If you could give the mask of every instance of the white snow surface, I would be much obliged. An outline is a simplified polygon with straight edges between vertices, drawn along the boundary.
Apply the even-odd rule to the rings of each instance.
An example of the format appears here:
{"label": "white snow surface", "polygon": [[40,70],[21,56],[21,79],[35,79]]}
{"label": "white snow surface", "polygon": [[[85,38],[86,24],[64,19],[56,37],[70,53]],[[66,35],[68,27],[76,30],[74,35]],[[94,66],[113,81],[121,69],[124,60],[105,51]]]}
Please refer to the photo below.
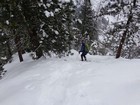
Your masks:
{"label": "white snow surface", "polygon": [[24,62],[20,63],[16,54],[13,61],[13,62],[4,66],[7,72],[3,78],[0,82],[0,105],[140,105],[140,60],[136,59],[130,60],[121,58],[116,60],[114,56],[103,56],[87,55],[88,61],[80,61],[80,56],[77,52],[73,50],[74,55],[72,56],[60,58],[55,57],[49,58],[50,57],[40,59],[35,61],[31,60],[29,54],[24,54]]}

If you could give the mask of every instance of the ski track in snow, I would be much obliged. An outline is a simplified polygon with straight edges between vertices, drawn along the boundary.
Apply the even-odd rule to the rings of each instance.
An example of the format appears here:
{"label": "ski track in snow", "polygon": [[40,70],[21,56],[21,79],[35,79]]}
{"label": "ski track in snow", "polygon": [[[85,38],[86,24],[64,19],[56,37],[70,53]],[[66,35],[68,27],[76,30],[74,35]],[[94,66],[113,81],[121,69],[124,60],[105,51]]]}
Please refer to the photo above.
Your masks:
{"label": "ski track in snow", "polygon": [[56,58],[52,58],[42,59],[36,61],[28,60],[28,55],[23,63],[19,63],[16,60],[11,64],[6,65],[5,67],[8,71],[4,78],[0,82],[0,105],[140,105],[140,70],[139,72],[140,65],[140,60],[127,60],[121,58],[117,60],[115,58],[108,56],[93,56],[87,55],[89,62],[84,62],[80,61],[80,56],[76,54],[74,56],[62,58],[60,59]]}

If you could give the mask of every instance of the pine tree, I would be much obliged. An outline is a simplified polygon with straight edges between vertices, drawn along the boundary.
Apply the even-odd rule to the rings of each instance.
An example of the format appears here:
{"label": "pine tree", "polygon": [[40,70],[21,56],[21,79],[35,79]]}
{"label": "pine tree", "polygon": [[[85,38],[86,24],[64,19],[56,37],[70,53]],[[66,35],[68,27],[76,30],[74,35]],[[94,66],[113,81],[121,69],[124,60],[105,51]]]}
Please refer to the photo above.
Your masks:
{"label": "pine tree", "polygon": [[120,57],[122,48],[125,42],[126,38],[129,34],[129,32],[132,34],[134,33],[129,31],[131,30],[132,31],[134,31],[129,28],[133,28],[130,26],[133,25],[133,21],[132,23],[134,17],[133,14],[134,16],[133,11],[133,10],[136,6],[136,0],[133,0],[133,4],[129,6],[131,6],[131,9],[130,7],[128,17],[126,25],[125,30],[123,33],[123,35],[120,42],[119,47],[117,51],[116,58],[119,58]]}
{"label": "pine tree", "polygon": [[[84,0],[83,4],[79,6],[77,6],[78,8],[76,10],[76,19],[77,23],[75,25],[76,28],[75,29],[76,38],[75,36],[76,43],[75,41],[76,45],[77,46],[79,46],[80,45],[82,38],[89,40],[87,41],[90,47],[92,44],[92,43],[98,40],[98,30],[97,21],[94,17],[95,12],[92,8],[91,1],[89,0]],[[80,38],[81,40],[79,40]]]}
{"label": "pine tree", "polygon": [[[48,52],[51,51],[61,56],[61,54],[66,54],[64,53],[70,50],[71,41],[73,38],[73,37],[70,31],[71,17],[71,15],[73,11],[73,4],[72,4],[68,2],[67,3],[58,1],[57,0],[55,1],[44,2],[47,4],[45,4],[47,8],[45,12],[47,18],[44,18],[44,24],[42,28],[43,32],[44,32],[43,39],[43,43],[42,43],[46,53],[50,53]],[[49,4],[51,5],[48,5]]]}
{"label": "pine tree", "polygon": [[45,0],[41,1],[33,0],[14,0],[8,1],[10,0],[0,1],[1,7],[1,11],[0,16],[2,17],[0,21],[1,21],[1,28],[5,31],[3,32],[6,37],[7,34],[8,38],[9,38],[7,42],[8,44],[10,39],[11,42],[14,45],[7,48],[12,48],[12,54],[18,52],[20,61],[23,61],[22,54],[25,51],[30,51],[35,52],[35,58],[37,59],[44,55],[42,54],[52,52],[56,53],[58,55],[65,54],[65,52],[70,51],[71,47],[71,43],[73,39],[72,28],[72,14],[74,13],[73,4],[72,0],[69,2],[62,2],[58,0],[51,0],[47,1]]}
{"label": "pine tree", "polygon": [[43,57],[43,53],[42,50],[40,46],[40,36],[38,34],[40,30],[40,27],[42,23],[40,17],[40,13],[41,15],[40,11],[39,2],[35,0],[23,0],[21,4],[22,16],[23,19],[26,26],[27,33],[29,36],[29,41],[30,43],[28,47],[30,48],[30,50],[36,53],[36,57],[37,59],[41,57],[42,55]]}
{"label": "pine tree", "polygon": [[[7,38],[5,41],[7,46],[7,49],[9,53],[8,55],[10,55],[6,58],[10,59],[12,56],[12,52],[10,48],[10,40],[14,40],[14,39],[16,35],[17,33],[18,35],[17,31],[15,34],[15,30],[18,30],[20,21],[19,20],[21,19],[18,13],[19,13],[19,12],[16,5],[17,5],[17,1],[10,0],[12,1],[4,0],[6,1],[2,1],[0,2],[1,8],[1,21],[0,19],[1,23],[1,28],[3,31],[4,37],[8,37]],[[23,59],[21,53],[18,54],[20,54],[19,56],[21,57],[21,61],[23,61]],[[18,50],[20,53],[19,49]],[[18,41],[20,41],[19,39]]]}
{"label": "pine tree", "polygon": [[82,11],[81,15],[82,19],[81,18],[82,22],[81,28],[82,30],[82,36],[86,38],[89,37],[89,40],[96,40],[97,38],[97,28],[96,30],[97,27],[95,25],[95,21],[93,20],[94,12],[92,9],[92,6],[90,0],[84,0],[84,5],[83,3],[81,10],[82,8],[81,13]]}
{"label": "pine tree", "polygon": [[[108,38],[106,45],[108,43],[109,46],[108,47],[114,54],[112,55],[115,55],[116,52],[116,58],[119,58],[121,56],[128,58],[132,58],[134,57],[138,47],[137,41],[136,43],[135,39],[138,39],[138,26],[139,28],[138,23],[139,25],[138,19],[139,15],[138,17],[139,12],[138,11],[139,7],[137,3],[140,1],[135,0],[129,1],[131,2],[127,1],[127,2],[123,0],[121,1],[116,0],[112,1],[110,0],[108,4],[102,9],[101,10],[101,14],[103,14],[107,16],[113,16],[111,17],[117,20],[117,21],[110,25],[108,25],[107,32],[105,36],[105,37],[109,37]],[[133,50],[131,49],[134,48]]]}

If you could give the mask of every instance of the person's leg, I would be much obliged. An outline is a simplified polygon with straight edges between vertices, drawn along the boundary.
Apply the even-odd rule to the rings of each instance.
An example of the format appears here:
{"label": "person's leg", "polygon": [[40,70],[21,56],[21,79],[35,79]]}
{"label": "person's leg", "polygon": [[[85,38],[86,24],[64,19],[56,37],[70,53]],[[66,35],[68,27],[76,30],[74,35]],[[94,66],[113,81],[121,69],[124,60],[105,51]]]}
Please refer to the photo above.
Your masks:
{"label": "person's leg", "polygon": [[86,54],[88,53],[84,52],[83,55],[85,62],[87,59],[86,58]]}
{"label": "person's leg", "polygon": [[83,58],[84,56],[82,52],[81,57],[81,61],[83,61]]}
{"label": "person's leg", "polygon": [[86,58],[86,55],[83,56],[86,62],[87,59]]}

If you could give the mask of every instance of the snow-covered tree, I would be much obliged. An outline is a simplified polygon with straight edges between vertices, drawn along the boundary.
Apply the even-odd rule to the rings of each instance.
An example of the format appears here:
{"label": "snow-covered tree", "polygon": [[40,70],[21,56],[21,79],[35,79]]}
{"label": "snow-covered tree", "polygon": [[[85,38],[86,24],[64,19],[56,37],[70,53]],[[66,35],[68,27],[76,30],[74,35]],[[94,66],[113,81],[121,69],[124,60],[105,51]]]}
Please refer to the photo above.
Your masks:
{"label": "snow-covered tree", "polygon": [[[94,18],[95,12],[92,8],[92,5],[90,0],[84,0],[82,4],[79,3],[76,10],[76,21],[77,21],[75,25],[75,29],[76,35],[75,34],[76,38],[75,36],[77,47],[77,45],[81,42],[82,38],[86,39],[90,47],[95,41],[99,40],[98,39],[98,31],[97,20]],[[94,51],[96,50],[95,48]]]}
{"label": "snow-covered tree", "polygon": [[44,7],[46,17],[43,17],[42,19],[43,23],[41,27],[43,28],[41,30],[43,34],[42,39],[42,47],[43,49],[46,53],[53,52],[58,55],[65,54],[65,52],[69,51],[71,46],[71,42],[73,38],[73,36],[71,32],[72,26],[71,27],[72,19],[72,15],[74,11],[74,5],[72,0],[69,1],[71,2],[64,2],[57,0],[54,1],[52,0],[45,2],[44,1],[42,6]]}
{"label": "snow-covered tree", "polygon": [[[108,45],[107,47],[112,53],[112,55],[115,55],[116,53],[116,58],[118,58],[121,56],[128,58],[133,58],[135,54],[134,54],[138,47],[138,43],[139,41],[137,40],[139,36],[138,37],[139,24],[138,20],[139,16],[139,1],[135,0],[131,0],[127,1],[123,0],[122,1],[114,0],[110,0],[107,4],[107,5],[102,8],[100,12],[103,15],[108,18],[110,19],[108,20],[113,22],[109,22],[108,26],[107,27],[107,31],[103,38],[107,39],[103,41]],[[133,50],[131,49],[134,48]]]}
{"label": "snow-covered tree", "polygon": [[1,28],[7,31],[9,36],[13,36],[8,40],[13,40],[15,44],[15,48],[19,55],[20,61],[23,61],[22,55],[22,51],[30,51],[34,52],[35,56],[34,57],[38,59],[42,56],[43,56],[43,52],[45,52],[49,53],[50,51],[54,52],[59,55],[61,55],[61,53],[65,53],[66,51],[70,50],[71,42],[72,38],[73,40],[73,34],[72,36],[71,31],[72,25],[71,27],[72,19],[72,14],[74,11],[74,7],[73,2],[74,1],[70,0],[70,2],[63,2],[59,0],[51,0],[47,1],[45,0],[41,1],[33,0],[10,0],[12,1],[7,0],[3,1],[3,0],[0,3],[1,7],[0,10],[1,10],[0,14],[1,18]]}

